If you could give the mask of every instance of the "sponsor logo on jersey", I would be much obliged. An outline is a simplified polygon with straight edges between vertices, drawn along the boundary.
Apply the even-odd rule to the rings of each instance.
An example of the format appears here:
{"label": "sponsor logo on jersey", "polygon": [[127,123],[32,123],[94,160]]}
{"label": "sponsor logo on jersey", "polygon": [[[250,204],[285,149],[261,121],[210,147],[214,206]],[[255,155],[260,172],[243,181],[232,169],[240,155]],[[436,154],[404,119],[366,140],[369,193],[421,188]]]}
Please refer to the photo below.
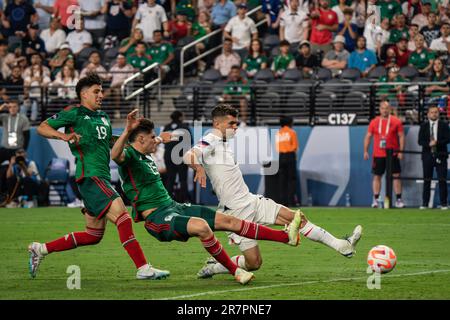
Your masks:
{"label": "sponsor logo on jersey", "polygon": [[107,126],[109,126],[109,124],[106,118],[102,117],[101,119],[103,123]]}
{"label": "sponsor logo on jersey", "polygon": [[87,115],[83,118],[86,120],[90,120],[91,118]]}

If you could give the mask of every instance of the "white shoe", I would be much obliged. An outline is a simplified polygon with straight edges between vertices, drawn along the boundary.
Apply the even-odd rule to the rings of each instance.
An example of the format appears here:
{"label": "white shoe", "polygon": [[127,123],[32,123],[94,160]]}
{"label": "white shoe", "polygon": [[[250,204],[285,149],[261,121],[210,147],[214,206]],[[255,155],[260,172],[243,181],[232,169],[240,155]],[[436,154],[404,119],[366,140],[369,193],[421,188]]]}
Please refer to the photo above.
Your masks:
{"label": "white shoe", "polygon": [[29,272],[31,277],[35,279],[40,264],[44,258],[46,256],[41,252],[43,252],[42,248],[42,244],[37,242],[33,242],[28,246],[29,258]]}
{"label": "white shoe", "polygon": [[448,210],[448,207],[447,206],[443,206],[442,205],[441,210]]}
{"label": "white shoe", "polygon": [[300,235],[299,231],[301,223],[301,211],[296,209],[294,217],[290,224],[288,225],[287,230],[289,238],[289,240],[288,244],[292,246],[298,246],[300,242]]}
{"label": "white shoe", "polygon": [[201,279],[212,278],[215,273],[213,269],[214,269],[214,265],[218,262],[212,257],[209,257],[206,261],[202,268],[198,271],[197,276],[197,278]]}
{"label": "white shoe", "polygon": [[67,207],[72,208],[79,208],[84,207],[84,204],[82,200],[76,199],[72,202],[67,204]]}
{"label": "white shoe", "polygon": [[404,208],[405,206],[405,205],[402,199],[397,199],[395,203],[396,208]]}
{"label": "white shoe", "polygon": [[374,198],[372,203],[371,206],[373,208],[378,208],[378,201]]}
{"label": "white shoe", "polygon": [[237,269],[234,276],[236,280],[237,281],[242,284],[244,285],[248,283],[254,278],[254,274],[243,269],[239,268],[237,268]]}
{"label": "white shoe", "polygon": [[339,252],[344,256],[348,258],[349,258],[353,257],[356,252],[355,248],[362,235],[362,227],[361,225],[357,225],[354,229],[352,235],[346,239],[347,243],[346,245],[341,248],[340,248]]}
{"label": "white shoe", "polygon": [[18,208],[19,206],[17,202],[13,201],[9,203],[4,207],[9,208]]}
{"label": "white shoe", "polygon": [[419,208],[420,210],[424,210],[428,208],[424,206],[420,206]]}
{"label": "white shoe", "polygon": [[138,269],[136,276],[137,279],[142,280],[156,280],[165,279],[170,276],[170,272],[166,270],[161,270],[154,268],[149,264],[146,264]]}

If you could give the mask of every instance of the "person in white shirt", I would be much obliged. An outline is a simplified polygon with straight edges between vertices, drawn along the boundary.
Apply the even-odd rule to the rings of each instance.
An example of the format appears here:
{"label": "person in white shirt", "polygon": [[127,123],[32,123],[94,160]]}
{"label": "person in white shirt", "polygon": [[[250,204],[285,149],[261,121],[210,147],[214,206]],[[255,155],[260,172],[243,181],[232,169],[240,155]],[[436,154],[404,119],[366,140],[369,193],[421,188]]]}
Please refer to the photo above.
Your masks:
{"label": "person in white shirt", "polygon": [[46,50],[50,54],[54,54],[59,48],[66,40],[66,36],[65,32],[61,29],[60,24],[58,18],[53,17],[50,21],[50,26],[46,29],[41,32],[40,37],[44,41]]}
{"label": "person in white shirt", "polygon": [[430,49],[434,51],[443,52],[449,53],[450,49],[450,24],[448,23],[443,23],[440,29],[441,35],[442,36],[436,39],[435,39],[431,42]]}
{"label": "person in white shirt", "polygon": [[[238,125],[238,111],[229,104],[218,104],[212,112],[213,129],[208,133],[191,149],[183,157],[185,163],[195,170],[194,182],[198,182],[205,189],[208,176],[219,201],[218,208],[226,214],[245,220],[265,224],[287,225],[294,221],[300,220],[300,233],[311,240],[323,243],[347,257],[351,257],[355,252],[355,246],[361,237],[362,227],[358,225],[354,230],[352,236],[347,239],[338,239],[323,229],[311,223],[300,210],[294,211],[263,196],[252,194],[245,183],[241,172],[228,141],[235,136]],[[257,270],[262,264],[261,255],[257,241],[239,236],[232,233],[228,235],[232,242],[238,245],[243,255],[230,258],[237,262],[238,266],[247,270]],[[211,277],[215,274],[225,273],[229,271],[218,263],[209,260],[196,276],[202,278]]]}
{"label": "person in white shirt", "polygon": [[85,22],[85,28],[93,37],[93,42],[100,44],[104,37],[106,24],[104,14],[101,13],[101,10],[105,3],[105,0],[78,0],[79,6],[80,6],[81,14],[84,18]]}
{"label": "person in white shirt", "polygon": [[229,39],[225,39],[223,43],[223,50],[222,54],[216,57],[214,65],[214,69],[218,70],[224,78],[227,77],[231,70],[232,66],[241,64],[241,59],[239,55],[232,50],[232,41]]}
{"label": "person in white shirt", "polygon": [[[40,30],[43,30],[48,28],[50,24],[51,17],[54,12],[54,8],[53,7],[55,0],[35,0],[33,5],[37,12],[39,17],[38,25]],[[47,52],[49,51],[46,48]]]}
{"label": "person in white shirt", "polygon": [[250,18],[246,16],[247,10],[248,9],[247,4],[242,3],[238,6],[237,15],[230,19],[227,24],[224,30],[224,37],[227,39],[231,39],[233,43],[233,50],[238,51],[244,50],[248,50],[252,39],[258,39],[258,32],[254,21]]}
{"label": "person in white shirt", "polygon": [[428,24],[428,15],[431,11],[431,3],[429,2],[425,2],[424,4],[423,2],[421,7],[422,13],[416,14],[411,21],[410,25],[411,24],[416,24],[419,26],[419,30],[421,29]]}
{"label": "person in white shirt", "polygon": [[297,49],[300,42],[304,40],[308,40],[309,30],[309,20],[307,14],[299,9],[299,4],[298,0],[290,0],[290,8],[284,11],[281,15],[279,36],[281,41],[286,40],[291,44],[291,48],[294,47]]}
{"label": "person in white shirt", "polygon": [[163,29],[163,33],[164,37],[170,37],[169,29],[169,25],[166,13],[164,9],[161,5],[156,4],[156,0],[147,0],[147,2],[140,5],[136,13],[135,18],[133,22],[132,29],[138,27],[143,30],[145,42],[153,42],[153,33],[155,30],[159,30]]}
{"label": "person in white shirt", "polygon": [[93,41],[92,37],[90,33],[84,29],[84,19],[80,19],[80,22],[77,24],[75,24],[75,30],[71,32],[67,35],[66,41],[69,45],[75,55],[79,54],[83,49],[92,46],[93,42]]}
{"label": "person in white shirt", "polygon": [[375,52],[379,55],[381,51],[382,46],[388,42],[390,35],[389,26],[390,28],[390,23],[388,18],[383,19],[380,26],[376,24],[376,16],[371,16],[367,21],[366,26],[364,32],[364,36],[366,39],[366,48]]}

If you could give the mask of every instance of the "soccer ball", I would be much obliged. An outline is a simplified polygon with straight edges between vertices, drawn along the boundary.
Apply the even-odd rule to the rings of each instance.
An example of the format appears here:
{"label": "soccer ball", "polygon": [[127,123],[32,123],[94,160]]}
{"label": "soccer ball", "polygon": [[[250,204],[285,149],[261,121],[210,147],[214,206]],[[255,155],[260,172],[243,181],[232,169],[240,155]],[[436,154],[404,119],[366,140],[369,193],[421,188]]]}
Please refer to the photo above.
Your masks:
{"label": "soccer ball", "polygon": [[367,261],[369,265],[374,272],[381,273],[387,273],[391,271],[395,267],[397,260],[396,254],[391,248],[384,245],[379,245],[374,247],[370,250],[368,254]]}

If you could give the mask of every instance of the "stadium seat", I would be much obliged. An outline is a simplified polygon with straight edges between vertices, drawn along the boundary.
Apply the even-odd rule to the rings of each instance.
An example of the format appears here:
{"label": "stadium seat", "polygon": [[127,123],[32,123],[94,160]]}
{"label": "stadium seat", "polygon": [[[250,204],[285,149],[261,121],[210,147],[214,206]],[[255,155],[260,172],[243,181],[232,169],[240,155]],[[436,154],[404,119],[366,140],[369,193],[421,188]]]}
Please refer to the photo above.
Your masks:
{"label": "stadium seat", "polygon": [[409,66],[405,66],[401,68],[399,72],[399,75],[410,80],[411,80],[419,75],[419,74],[416,68],[414,67]]}
{"label": "stadium seat", "polygon": [[363,119],[367,119],[368,123],[369,115],[369,95],[361,91],[353,90],[351,92],[347,93],[344,99],[344,105],[347,111],[356,113],[358,115],[362,116]]}
{"label": "stadium seat", "polygon": [[263,44],[263,50],[266,52],[271,52],[272,49],[279,46],[280,42],[278,35],[273,34],[269,34],[265,36],[262,42]]}
{"label": "stadium seat", "polygon": [[285,80],[289,80],[294,82],[298,82],[299,80],[303,79],[303,75],[301,71],[297,69],[289,69],[285,71],[282,78]]}
{"label": "stadium seat", "polygon": [[270,58],[273,59],[273,57],[278,56],[276,55],[280,55],[280,49],[278,46],[273,48],[270,51]]}
{"label": "stadium seat", "polygon": [[207,81],[216,82],[222,79],[222,75],[221,74],[217,69],[211,68],[207,70],[206,70],[201,78],[203,81]]}
{"label": "stadium seat", "polygon": [[341,78],[353,81],[353,82],[361,78],[361,71],[360,73],[359,69],[353,68],[347,68],[349,69],[344,69],[341,75]]}
{"label": "stadium seat", "polygon": [[385,67],[383,66],[378,66],[369,72],[368,77],[368,78],[373,80],[377,80],[381,77],[387,75],[387,71]]}
{"label": "stadium seat", "polygon": [[282,109],[283,114],[294,117],[304,118],[309,116],[309,105],[310,97],[308,93],[302,92],[295,92],[288,96],[287,101],[285,105]]}
{"label": "stadium seat", "polygon": [[274,80],[274,76],[271,70],[267,68],[266,69],[262,69],[257,72],[254,76],[254,80],[256,80],[265,81],[266,83],[270,82]]}
{"label": "stadium seat", "polygon": [[281,101],[280,95],[278,93],[269,91],[257,96],[256,102],[257,114],[260,119],[275,119],[278,121],[280,101]]}
{"label": "stadium seat", "polygon": [[316,71],[315,75],[318,80],[321,81],[327,81],[331,79],[332,77],[332,75],[331,70],[330,70],[326,68],[318,68]]}
{"label": "stadium seat", "polygon": [[115,62],[116,56],[117,58],[119,48],[118,47],[114,47],[109,49],[104,53],[104,59],[106,66],[108,66],[109,67],[114,60]]}
{"label": "stadium seat", "polygon": [[[50,188],[49,199],[50,204],[65,205],[68,203],[68,196],[66,188],[69,182],[70,166],[69,160],[64,158],[52,158],[47,167],[45,171],[45,180],[48,184]],[[59,200],[52,201],[56,195]]]}

